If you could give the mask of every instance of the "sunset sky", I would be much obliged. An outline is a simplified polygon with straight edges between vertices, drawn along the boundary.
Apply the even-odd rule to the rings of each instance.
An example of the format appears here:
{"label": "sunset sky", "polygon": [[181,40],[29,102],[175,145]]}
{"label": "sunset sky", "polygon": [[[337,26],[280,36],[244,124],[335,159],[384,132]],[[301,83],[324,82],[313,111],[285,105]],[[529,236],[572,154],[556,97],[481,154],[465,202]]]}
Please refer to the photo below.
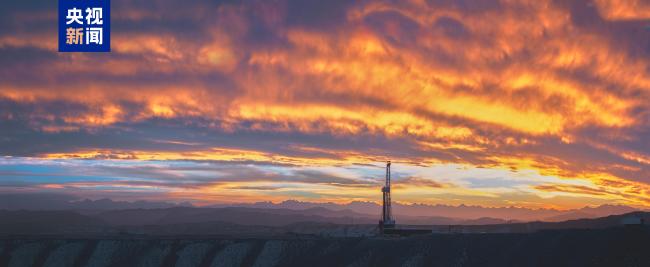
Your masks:
{"label": "sunset sky", "polygon": [[198,1],[158,0],[149,1],[112,0],[111,53],[57,53],[57,0],[3,2],[0,16],[0,193],[65,193],[93,199],[188,201],[199,204],[294,200],[321,202],[380,201],[385,161],[393,160],[394,202],[568,209],[590,205],[618,204],[650,208],[650,0],[541,1],[537,0],[419,0],[389,1],[305,0]]}

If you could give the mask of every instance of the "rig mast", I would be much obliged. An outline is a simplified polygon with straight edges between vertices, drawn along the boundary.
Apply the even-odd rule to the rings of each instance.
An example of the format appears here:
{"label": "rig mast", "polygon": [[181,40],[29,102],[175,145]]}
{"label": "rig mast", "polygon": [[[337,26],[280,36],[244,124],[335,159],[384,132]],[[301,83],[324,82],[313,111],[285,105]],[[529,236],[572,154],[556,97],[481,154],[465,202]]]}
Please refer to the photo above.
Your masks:
{"label": "rig mast", "polygon": [[384,229],[390,229],[395,228],[395,221],[392,216],[390,191],[391,185],[391,177],[390,168],[392,162],[388,161],[386,167],[386,172],[385,185],[382,189],[383,195],[383,201],[382,218],[379,224],[380,232],[384,234]]}

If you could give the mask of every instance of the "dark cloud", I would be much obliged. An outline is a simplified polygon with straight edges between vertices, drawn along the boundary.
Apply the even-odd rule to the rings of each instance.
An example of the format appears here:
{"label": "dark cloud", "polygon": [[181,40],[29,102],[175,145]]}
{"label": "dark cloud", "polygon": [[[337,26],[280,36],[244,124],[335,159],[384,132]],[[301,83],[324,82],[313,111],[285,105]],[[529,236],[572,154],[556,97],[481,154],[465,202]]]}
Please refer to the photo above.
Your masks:
{"label": "dark cloud", "polygon": [[380,36],[384,37],[388,42],[400,45],[411,45],[416,41],[421,26],[418,22],[398,12],[392,11],[382,11],[370,14],[365,17],[365,22]]}
{"label": "dark cloud", "polygon": [[287,12],[286,21],[289,26],[302,27],[306,27],[312,29],[326,30],[327,29],[333,29],[344,24],[347,19],[346,17],[348,9],[354,4],[354,1],[340,0],[325,1],[313,0],[290,0],[286,2]]}
{"label": "dark cloud", "polygon": [[442,33],[449,37],[454,38],[467,38],[470,34],[467,29],[462,22],[452,18],[448,17],[439,17],[434,24],[434,28],[441,29]]}
{"label": "dark cloud", "polygon": [[428,0],[427,3],[434,8],[454,8],[460,10],[464,12],[474,13],[479,12],[492,11],[497,10],[503,7],[499,0],[456,0],[458,1],[450,0]]}

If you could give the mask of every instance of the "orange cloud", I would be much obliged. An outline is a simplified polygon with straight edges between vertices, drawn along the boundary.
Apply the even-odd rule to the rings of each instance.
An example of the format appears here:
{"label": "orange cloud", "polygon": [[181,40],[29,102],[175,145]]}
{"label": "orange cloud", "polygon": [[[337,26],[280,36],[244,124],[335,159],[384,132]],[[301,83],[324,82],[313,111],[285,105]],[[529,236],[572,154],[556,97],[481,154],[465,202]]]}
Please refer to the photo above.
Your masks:
{"label": "orange cloud", "polygon": [[605,0],[595,0],[595,2],[599,12],[606,18],[610,20],[623,20],[646,19],[650,19],[650,4],[644,1],[640,0],[625,0],[621,1]]}

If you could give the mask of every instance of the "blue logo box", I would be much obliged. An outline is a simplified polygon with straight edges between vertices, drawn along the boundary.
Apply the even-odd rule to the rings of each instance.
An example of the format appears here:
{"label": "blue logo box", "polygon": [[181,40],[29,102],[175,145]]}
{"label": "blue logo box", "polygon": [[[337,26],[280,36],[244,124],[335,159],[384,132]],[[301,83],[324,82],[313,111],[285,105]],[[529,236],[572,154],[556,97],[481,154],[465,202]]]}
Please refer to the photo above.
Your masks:
{"label": "blue logo box", "polygon": [[59,52],[110,52],[110,0],[59,0],[58,5],[58,44]]}

